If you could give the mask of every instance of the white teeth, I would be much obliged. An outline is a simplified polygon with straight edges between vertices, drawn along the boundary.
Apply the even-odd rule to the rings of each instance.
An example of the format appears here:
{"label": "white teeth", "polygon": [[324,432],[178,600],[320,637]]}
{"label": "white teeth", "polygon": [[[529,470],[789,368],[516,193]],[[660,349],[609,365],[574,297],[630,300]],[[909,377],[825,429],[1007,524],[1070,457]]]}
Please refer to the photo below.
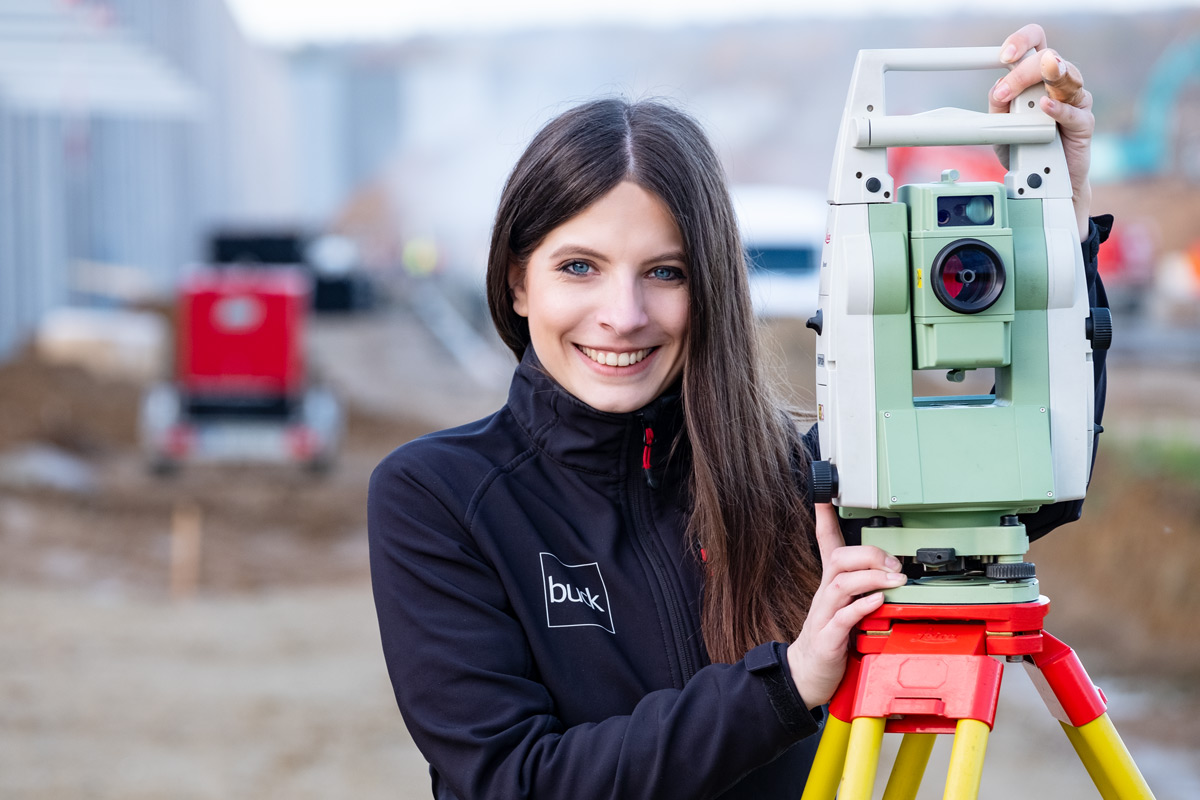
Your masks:
{"label": "white teeth", "polygon": [[586,347],[580,347],[582,351],[595,362],[610,366],[624,367],[633,365],[641,361],[651,352],[652,348],[621,352],[602,351]]}

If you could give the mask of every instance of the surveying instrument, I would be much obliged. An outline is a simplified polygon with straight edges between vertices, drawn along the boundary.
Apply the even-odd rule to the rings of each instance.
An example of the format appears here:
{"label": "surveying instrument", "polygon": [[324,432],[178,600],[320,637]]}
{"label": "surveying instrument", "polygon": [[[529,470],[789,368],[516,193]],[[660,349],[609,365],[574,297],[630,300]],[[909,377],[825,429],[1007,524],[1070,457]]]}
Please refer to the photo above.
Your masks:
{"label": "surveying instrument", "polygon": [[[829,191],[829,224],[821,262],[819,309],[808,325],[817,331],[816,382],[821,460],[811,466],[815,499],[836,504],[841,518],[866,520],[861,539],[902,559],[908,583],[884,592],[885,603],[854,629],[847,672],[834,696],[804,800],[866,800],[871,797],[884,732],[904,733],[884,799],[915,798],[937,733],[954,734],[945,798],[974,798],[978,795],[988,734],[994,723],[1004,660],[1024,663],[1104,799],[1153,797],[1107,716],[1105,699],[1070,648],[1042,630],[1050,602],[1040,594],[1033,564],[1023,560],[1030,544],[1021,516],[1045,505],[1084,498],[1094,442],[1094,351],[1108,348],[1112,325],[1106,309],[1090,308],[1069,176],[1056,122],[1039,109],[1040,83],[1013,99],[1008,115],[944,108],[904,117],[885,114],[884,76],[887,71],[948,71],[1011,68],[989,47],[863,51],[858,55],[838,138]],[[887,165],[888,146],[1007,145],[1010,168],[1003,183],[962,183],[951,169],[936,183],[895,187]],[[914,396],[914,370],[943,372],[954,387],[970,370],[994,369],[994,387],[985,395]]]}

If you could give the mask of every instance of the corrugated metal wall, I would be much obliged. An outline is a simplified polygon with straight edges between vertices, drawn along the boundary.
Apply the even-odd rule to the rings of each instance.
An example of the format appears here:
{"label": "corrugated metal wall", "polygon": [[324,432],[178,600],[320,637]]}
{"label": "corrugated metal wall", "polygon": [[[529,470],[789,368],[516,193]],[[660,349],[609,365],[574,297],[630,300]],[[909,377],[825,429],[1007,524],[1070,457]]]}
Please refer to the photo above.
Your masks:
{"label": "corrugated metal wall", "polygon": [[285,57],[250,45],[243,37],[222,0],[0,0],[0,359],[7,358],[29,335],[47,310],[68,303],[108,303],[143,290],[168,295],[183,267],[203,256],[205,238],[215,225],[296,220],[297,204],[295,127]]}

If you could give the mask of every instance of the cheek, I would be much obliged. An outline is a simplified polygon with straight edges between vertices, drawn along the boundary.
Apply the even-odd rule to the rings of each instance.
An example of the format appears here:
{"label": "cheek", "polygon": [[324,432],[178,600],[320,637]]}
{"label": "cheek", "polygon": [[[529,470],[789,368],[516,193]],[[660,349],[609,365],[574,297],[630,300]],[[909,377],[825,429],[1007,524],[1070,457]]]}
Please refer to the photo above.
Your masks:
{"label": "cheek", "polygon": [[669,322],[670,328],[680,342],[685,345],[690,327],[690,302],[686,295],[674,304]]}
{"label": "cheek", "polygon": [[556,296],[552,293],[544,293],[530,298],[526,308],[531,334],[544,339],[557,338],[567,333],[578,324],[580,316],[578,308],[564,297]]}

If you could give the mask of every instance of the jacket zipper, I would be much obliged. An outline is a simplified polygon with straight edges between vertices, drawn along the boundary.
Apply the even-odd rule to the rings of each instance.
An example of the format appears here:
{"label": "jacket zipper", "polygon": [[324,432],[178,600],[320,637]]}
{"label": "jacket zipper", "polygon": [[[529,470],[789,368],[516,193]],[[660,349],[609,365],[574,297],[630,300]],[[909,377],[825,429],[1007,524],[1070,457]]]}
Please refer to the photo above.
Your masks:
{"label": "jacket zipper", "polygon": [[685,628],[684,614],[680,608],[679,594],[669,576],[668,568],[661,557],[656,537],[652,531],[645,530],[640,522],[644,517],[648,525],[653,525],[653,515],[650,505],[649,491],[658,488],[658,481],[653,475],[650,458],[653,441],[653,415],[644,413],[638,415],[642,423],[643,434],[642,473],[644,480],[632,479],[630,483],[633,502],[633,529],[657,579],[665,601],[671,630],[679,660],[683,684],[687,683],[694,674],[696,668],[689,649]]}

